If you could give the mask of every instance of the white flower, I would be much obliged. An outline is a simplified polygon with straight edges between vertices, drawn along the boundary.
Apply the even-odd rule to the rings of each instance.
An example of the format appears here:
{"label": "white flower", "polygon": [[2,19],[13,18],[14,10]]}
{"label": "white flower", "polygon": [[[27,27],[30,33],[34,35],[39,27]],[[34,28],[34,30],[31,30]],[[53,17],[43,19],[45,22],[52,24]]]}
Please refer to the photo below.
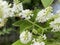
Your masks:
{"label": "white flower", "polygon": [[14,12],[18,12],[23,10],[23,8],[22,3],[15,4],[15,2],[12,9]]}
{"label": "white flower", "polygon": [[50,27],[54,28],[50,31],[56,32],[60,31],[60,17],[58,18],[57,18],[53,21],[50,23]]}
{"label": "white flower", "polygon": [[54,14],[50,12],[52,12],[52,7],[48,7],[45,9],[41,9],[43,10],[39,11],[37,15],[36,20],[37,21],[42,23],[47,21],[47,20],[51,19],[51,18],[53,15]]}
{"label": "white flower", "polygon": [[44,37],[40,36],[36,39],[34,37],[32,41],[33,43],[30,45],[45,45],[45,42],[43,42],[43,38],[47,39],[46,38],[45,34]]}
{"label": "white flower", "polygon": [[34,42],[35,42],[36,39],[35,38],[31,41]]}
{"label": "white flower", "polygon": [[34,42],[34,43],[30,45],[45,45],[45,43],[43,42]]}
{"label": "white flower", "polygon": [[14,2],[12,9],[11,9],[15,16],[20,16],[18,14],[23,10],[23,6],[22,3],[15,4]]}
{"label": "white flower", "polygon": [[9,11],[9,16],[7,17],[14,17],[15,15],[13,11],[12,12],[12,8],[10,8]]}
{"label": "white flower", "polygon": [[33,15],[31,10],[27,9],[26,10],[22,10],[22,12],[18,15],[22,17],[20,18],[30,19]]}
{"label": "white flower", "polygon": [[45,45],[45,43],[43,42],[41,42],[40,45]]}
{"label": "white flower", "polygon": [[9,14],[9,6],[7,2],[2,0],[0,0],[0,27],[4,26],[4,25],[7,20],[6,20]]}
{"label": "white flower", "polygon": [[20,35],[20,39],[21,43],[26,44],[30,41],[31,41],[32,37],[32,33],[31,33],[27,31],[23,31]]}
{"label": "white flower", "polygon": [[34,42],[34,43],[30,45],[40,45],[40,43],[38,42]]}
{"label": "white flower", "polygon": [[45,41],[46,39],[47,38],[45,34],[44,33],[43,37]]}
{"label": "white flower", "polygon": [[0,15],[2,15],[0,18],[5,18],[3,19],[10,17],[8,16],[12,15],[12,10],[11,12],[12,9],[10,7],[10,3],[8,6],[8,2],[4,1],[0,1]]}
{"label": "white flower", "polygon": [[2,15],[0,18],[4,18],[8,17],[9,12],[8,14],[9,11],[8,4],[6,1],[0,1],[0,15]]}

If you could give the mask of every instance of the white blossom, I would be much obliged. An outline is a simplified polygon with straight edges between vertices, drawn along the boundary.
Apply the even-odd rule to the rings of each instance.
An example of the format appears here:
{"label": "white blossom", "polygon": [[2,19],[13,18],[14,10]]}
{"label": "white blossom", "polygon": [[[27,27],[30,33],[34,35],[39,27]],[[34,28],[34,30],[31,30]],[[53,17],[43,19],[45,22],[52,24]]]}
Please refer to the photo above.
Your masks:
{"label": "white blossom", "polygon": [[47,38],[45,34],[44,33],[43,37],[45,41],[46,39]]}
{"label": "white blossom", "polygon": [[[39,36],[39,37],[35,39],[34,37],[32,41],[33,43],[30,45],[45,45],[45,43],[46,42],[42,41],[46,39],[46,35],[44,33],[44,36]],[[43,40],[43,38],[44,38],[44,39]]]}
{"label": "white blossom", "polygon": [[22,3],[15,4],[14,2],[13,6],[12,11],[17,12],[24,10],[23,9]]}
{"label": "white blossom", "polygon": [[38,42],[34,42],[34,43],[30,45],[40,45],[40,43]]}
{"label": "white blossom", "polygon": [[8,17],[9,13],[9,6],[7,2],[2,0],[0,0],[0,27],[4,26],[5,22],[7,21],[6,18]]}
{"label": "white blossom", "polygon": [[6,1],[0,1],[0,15],[2,15],[0,18],[4,18],[8,17],[9,12],[8,14],[9,11],[8,4]]}
{"label": "white blossom", "polygon": [[30,19],[33,15],[31,10],[28,9],[24,10],[18,15],[22,17],[20,18]]}
{"label": "white blossom", "polygon": [[56,32],[60,31],[60,17],[58,18],[57,18],[53,21],[50,23],[50,27],[54,28],[50,31]]}
{"label": "white blossom", "polygon": [[45,45],[45,43],[43,42],[41,42],[40,45]]}
{"label": "white blossom", "polygon": [[23,6],[22,3],[17,3],[19,4],[14,3],[12,9],[11,10],[13,14],[14,12],[14,16],[19,16],[19,13],[23,10]]}
{"label": "white blossom", "polygon": [[52,12],[52,7],[48,7],[45,9],[41,9],[43,10],[39,11],[37,15],[36,20],[37,21],[42,23],[47,21],[47,20],[51,19],[51,18],[53,15],[54,14],[50,12]]}
{"label": "white blossom", "polygon": [[45,45],[45,43],[43,42],[36,42],[36,41],[32,44],[30,45]]}
{"label": "white blossom", "polygon": [[23,31],[20,35],[20,39],[21,43],[26,44],[30,41],[31,41],[32,37],[32,33],[31,33],[27,31]]}
{"label": "white blossom", "polygon": [[8,17],[14,17],[15,15],[13,11],[12,12],[12,8],[9,8],[9,13]]}

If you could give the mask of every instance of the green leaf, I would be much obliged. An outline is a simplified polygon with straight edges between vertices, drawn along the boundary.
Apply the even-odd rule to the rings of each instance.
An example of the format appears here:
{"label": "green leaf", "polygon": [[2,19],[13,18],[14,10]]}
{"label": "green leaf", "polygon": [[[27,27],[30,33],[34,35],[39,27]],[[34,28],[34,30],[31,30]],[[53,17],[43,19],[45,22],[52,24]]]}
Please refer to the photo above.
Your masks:
{"label": "green leaf", "polygon": [[23,0],[23,3],[30,3],[32,1],[30,0]]}
{"label": "green leaf", "polygon": [[20,42],[20,40],[18,40],[11,45],[21,45]]}
{"label": "green leaf", "polygon": [[[23,44],[19,41],[21,40],[18,40],[11,45],[31,45],[31,42],[30,42],[27,44]],[[45,45],[60,45],[60,42],[56,42],[58,41],[54,42],[47,42],[47,44]]]}
{"label": "green leaf", "polygon": [[49,6],[53,3],[54,0],[41,0],[42,3],[45,8]]}
{"label": "green leaf", "polygon": [[30,27],[31,25],[32,27],[32,24],[26,20],[20,20],[16,22],[12,25],[19,26],[20,28],[20,32],[21,32],[25,29]]}
{"label": "green leaf", "polygon": [[31,45],[31,42],[30,42],[27,44],[23,44],[19,41],[21,40],[18,40],[11,45]]}
{"label": "green leaf", "polygon": [[53,43],[49,43],[46,45],[60,45],[60,42],[51,42]]}

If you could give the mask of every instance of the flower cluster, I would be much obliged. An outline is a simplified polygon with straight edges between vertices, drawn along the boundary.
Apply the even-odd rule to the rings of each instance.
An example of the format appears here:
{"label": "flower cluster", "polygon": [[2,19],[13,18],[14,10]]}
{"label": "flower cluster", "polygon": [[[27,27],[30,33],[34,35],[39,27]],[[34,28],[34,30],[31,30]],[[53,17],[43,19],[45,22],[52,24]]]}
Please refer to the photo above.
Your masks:
{"label": "flower cluster", "polygon": [[53,21],[50,23],[50,27],[54,28],[51,30],[51,31],[55,32],[60,31],[60,17],[58,18],[57,18]]}
{"label": "flower cluster", "polygon": [[31,18],[33,15],[32,11],[28,9],[24,10],[23,7],[22,3],[15,3],[15,1],[12,8],[12,12],[15,14],[12,16],[18,16],[25,19],[31,19]]}
{"label": "flower cluster", "polygon": [[45,34],[41,36],[39,36],[36,40],[35,38],[31,41],[34,43],[30,45],[45,45],[44,39],[45,41],[46,39],[47,38]]}
{"label": "flower cluster", "polygon": [[5,1],[0,0],[0,27],[5,25],[4,24],[6,21],[7,16],[8,18],[10,8],[9,7],[8,3]]}
{"label": "flower cluster", "polygon": [[7,1],[0,0],[0,25],[1,27],[4,26],[5,23],[7,18],[10,17],[16,17],[17,16],[25,19],[29,19],[33,16],[32,11],[28,9],[24,10],[23,11],[23,7],[22,3],[17,3],[16,5],[15,1],[12,7],[10,7],[11,5],[10,3],[9,6]]}
{"label": "flower cluster", "polygon": [[28,42],[32,40],[32,33],[31,33],[27,31],[23,31],[20,35],[20,40],[23,44],[27,44]]}
{"label": "flower cluster", "polygon": [[55,32],[59,32],[60,30],[60,10],[58,10],[56,14],[55,16],[54,14],[54,21],[50,22],[50,27],[53,29],[50,31]]}
{"label": "flower cluster", "polygon": [[[46,7],[48,8],[42,10],[38,12],[36,19],[37,22],[41,22],[41,24],[47,21],[49,22],[48,23],[46,23],[50,25],[48,27],[52,29],[51,31],[53,32],[57,32],[60,31],[60,11],[56,11],[58,12],[54,15],[52,12],[52,7],[48,6],[50,7]],[[20,35],[20,39],[21,43],[26,44],[31,41],[32,42],[31,45],[45,45],[46,43],[45,42],[47,38],[46,33],[45,35],[43,31],[43,34],[40,35],[40,31],[39,33],[38,30],[34,30],[36,29],[32,30],[32,32],[28,31],[23,31]],[[29,10],[22,10],[22,14],[21,12],[20,15],[21,17],[26,19],[30,19],[31,16],[33,16],[32,12]],[[39,35],[35,37],[37,38],[33,37],[33,35],[36,36],[34,34],[38,34]],[[41,25],[36,25],[35,23],[36,26],[40,28],[39,26]],[[44,28],[42,30],[46,29],[45,30],[48,28]],[[32,21],[31,23],[33,23]],[[30,13],[31,13],[31,14],[30,15]],[[25,16],[24,17],[24,15],[25,15]],[[50,20],[51,19],[53,20]],[[48,20],[49,20],[50,21],[48,21]],[[39,30],[40,30],[40,29],[39,28]]]}
{"label": "flower cluster", "polygon": [[30,45],[45,45],[45,43],[43,42],[34,42],[34,43]]}
{"label": "flower cluster", "polygon": [[23,10],[22,11],[22,12],[18,15],[22,17],[21,18],[27,19],[31,19],[32,15],[33,17],[32,11],[31,11],[29,9]]}
{"label": "flower cluster", "polygon": [[43,23],[50,19],[51,19],[51,18],[53,15],[52,11],[52,7],[47,7],[46,9],[42,9],[42,10],[38,12],[36,19],[37,22],[39,22]]}
{"label": "flower cluster", "polygon": [[[29,9],[23,9],[23,4],[18,2],[18,1],[16,2],[16,0],[14,0],[13,5],[12,7],[10,7],[11,5],[6,2],[6,1],[2,1],[2,0],[0,0],[0,27],[4,26],[5,23],[9,17],[20,17],[21,19],[24,19],[25,21],[28,21],[28,22],[26,22],[26,26],[28,26],[28,27],[25,27],[25,25],[24,25],[25,23],[23,21],[21,23],[24,23],[24,24],[22,24],[23,26],[22,26],[24,28],[24,31],[20,34],[20,37],[19,37],[20,38],[20,41],[21,43],[26,44],[28,43],[31,42],[31,45],[45,45],[46,43],[45,42],[47,38],[46,34],[44,33],[45,30],[47,30],[48,27],[49,27],[50,30],[50,26],[52,30],[51,30],[52,32],[57,32],[57,31],[60,31],[60,10],[59,11],[57,11],[57,13],[55,15],[52,12],[54,11],[52,10],[53,8],[50,6],[44,9],[43,9],[37,13],[37,16],[36,15],[34,16],[33,11]],[[31,19],[32,16],[34,16],[35,19],[34,21],[30,21],[34,19]],[[32,24],[30,28],[28,24]],[[43,26],[41,24],[46,24]],[[49,24],[48,27],[46,25]],[[29,28],[28,30],[25,29]],[[30,18],[31,20],[29,20]],[[51,21],[50,19],[52,19]],[[39,22],[38,24],[37,22]],[[44,23],[47,22],[47,23]],[[35,17],[36,16],[36,18]],[[37,21],[35,22],[35,21]],[[40,24],[40,23],[42,23]],[[42,32],[40,33],[40,32]],[[55,16],[56,15],[56,16]],[[29,22],[29,23],[28,22]],[[20,23],[19,23],[20,24]],[[25,27],[25,28],[24,28]],[[36,28],[35,27],[36,27]],[[38,29],[37,29],[38,28]],[[35,29],[36,29],[36,30]],[[31,30],[31,31],[30,31]],[[36,36],[37,35],[37,36]],[[35,37],[34,37],[35,36]]]}
{"label": "flower cluster", "polygon": [[22,3],[18,3],[17,5],[14,1],[13,7],[11,9],[12,15],[10,15],[11,17],[15,16],[19,16],[19,12],[20,14],[23,9],[23,7]]}
{"label": "flower cluster", "polygon": [[33,34],[28,31],[23,31],[20,35],[20,39],[21,43],[26,44],[30,42],[31,40],[33,44],[30,45],[45,45],[45,42],[42,41],[46,40],[46,38],[47,38],[45,34],[37,37],[36,39],[32,37],[34,36],[32,36]]}

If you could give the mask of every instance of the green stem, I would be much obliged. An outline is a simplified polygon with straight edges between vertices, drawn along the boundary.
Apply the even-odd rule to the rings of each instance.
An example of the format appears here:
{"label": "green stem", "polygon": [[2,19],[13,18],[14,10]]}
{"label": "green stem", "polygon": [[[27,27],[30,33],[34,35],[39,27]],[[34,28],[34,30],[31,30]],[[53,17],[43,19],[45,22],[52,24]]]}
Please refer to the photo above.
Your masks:
{"label": "green stem", "polygon": [[[33,24],[33,30],[35,26]],[[33,23],[35,23],[34,21]]]}
{"label": "green stem", "polygon": [[42,30],[42,36],[44,34],[44,30]]}
{"label": "green stem", "polygon": [[28,26],[30,27],[26,27],[24,30],[28,29],[33,26]]}
{"label": "green stem", "polygon": [[43,30],[45,29],[40,26],[36,24],[29,20],[26,20],[36,26],[42,30]]}

